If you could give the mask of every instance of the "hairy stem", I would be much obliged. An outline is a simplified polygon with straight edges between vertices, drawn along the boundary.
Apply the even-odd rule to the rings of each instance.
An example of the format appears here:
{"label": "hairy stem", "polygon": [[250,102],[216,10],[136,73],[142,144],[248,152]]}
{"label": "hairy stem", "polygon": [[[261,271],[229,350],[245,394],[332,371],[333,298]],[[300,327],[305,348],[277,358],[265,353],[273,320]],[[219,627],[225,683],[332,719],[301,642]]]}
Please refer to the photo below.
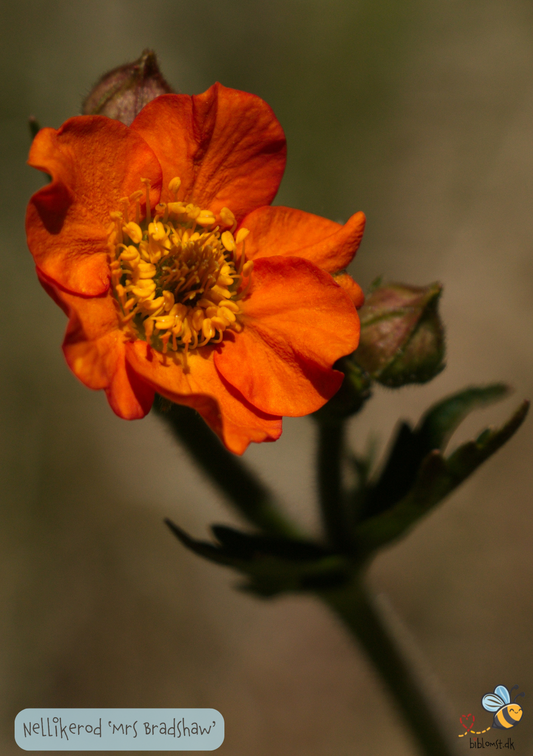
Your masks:
{"label": "hairy stem", "polygon": [[331,591],[323,592],[319,595],[342,620],[347,628],[362,646],[374,667],[378,672],[387,689],[418,745],[420,754],[427,756],[453,756],[456,752],[450,741],[442,731],[441,723],[427,697],[421,689],[419,681],[403,658],[394,639],[385,625],[371,598],[367,593],[359,577],[346,585]]}
{"label": "hairy stem", "polygon": [[344,551],[350,547],[350,534],[345,507],[342,480],[342,472],[344,441],[344,422],[318,422],[318,450],[317,461],[318,489],[323,526],[329,545],[337,550]]}
{"label": "hairy stem", "polygon": [[242,462],[239,458],[227,451],[215,435],[195,411],[188,407],[173,404],[167,409],[163,403],[156,399],[154,409],[160,417],[164,419],[198,465],[227,497],[241,514],[250,522],[265,532],[276,535],[298,536],[297,532],[278,510],[270,491]]}

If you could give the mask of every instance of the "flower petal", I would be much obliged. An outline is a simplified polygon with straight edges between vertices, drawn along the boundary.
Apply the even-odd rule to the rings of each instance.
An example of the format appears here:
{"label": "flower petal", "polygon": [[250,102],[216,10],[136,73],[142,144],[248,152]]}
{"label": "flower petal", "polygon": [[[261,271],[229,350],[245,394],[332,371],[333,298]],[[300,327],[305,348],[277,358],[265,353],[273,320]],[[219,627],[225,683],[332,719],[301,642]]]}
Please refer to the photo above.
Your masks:
{"label": "flower petal", "polygon": [[138,419],[144,417],[150,410],[154,397],[154,390],[134,374],[126,360],[125,342],[122,332],[117,329],[118,322],[113,297],[109,292],[103,296],[87,299],[64,292],[38,271],[39,280],[47,292],[69,317],[69,321],[63,344],[63,349],[68,365],[77,377],[88,387],[95,390],[104,389],[113,411],[119,416],[125,419]]}
{"label": "flower petal", "polygon": [[344,289],[350,297],[355,307],[358,309],[362,307],[365,301],[364,291],[360,287],[349,274],[342,270],[340,273],[333,276],[336,283]]}
{"label": "flower petal", "polygon": [[215,358],[215,364],[224,377],[243,394],[249,402],[265,412],[291,416],[301,416],[317,410],[337,391],[342,382],[342,374],[332,369],[333,363],[342,356],[353,352],[358,345],[359,323],[357,313],[347,293],[335,283],[332,277],[308,261],[297,257],[272,257],[257,260],[254,267],[252,294],[243,301],[243,330],[232,338],[226,338]]}
{"label": "flower petal", "polygon": [[248,259],[254,259],[276,255],[295,256],[309,260],[322,269],[332,273],[346,268],[353,258],[361,242],[365,224],[365,215],[361,212],[356,213],[343,225],[315,215],[287,207],[277,206],[273,207],[260,207],[252,212],[242,221],[242,225],[251,232],[246,239],[246,254]]}
{"label": "flower petal", "polygon": [[176,403],[194,407],[231,452],[242,455],[250,442],[274,441],[281,435],[282,425],[281,417],[265,413],[250,405],[246,399],[217,372],[213,359],[213,347],[207,347],[188,354],[187,358],[188,372],[184,371],[177,356],[175,362],[170,354],[166,359],[145,342],[137,341],[126,345],[128,361],[134,372],[159,393]]}
{"label": "flower petal", "polygon": [[183,180],[178,198],[217,213],[226,205],[239,220],[254,208],[271,202],[276,193],[284,171],[286,158],[286,145],[283,131],[269,106],[257,96],[224,87],[217,83],[201,95],[163,95],[148,103],[134,121],[130,129],[137,131],[154,150],[163,168],[163,201],[171,199],[167,189],[169,181],[177,175]]}
{"label": "flower petal", "polygon": [[87,296],[96,296],[105,292],[109,285],[109,270],[107,258],[107,229],[110,223],[109,212],[122,209],[119,200],[142,188],[141,178],[149,178],[152,184],[151,202],[155,205],[159,200],[161,181],[161,169],[154,153],[141,137],[118,121],[99,116],[83,116],[70,119],[57,131],[49,128],[43,129],[36,136],[30,152],[29,164],[51,175],[53,181],[33,195],[28,207],[26,225],[29,248],[39,269],[49,278],[70,292]]}

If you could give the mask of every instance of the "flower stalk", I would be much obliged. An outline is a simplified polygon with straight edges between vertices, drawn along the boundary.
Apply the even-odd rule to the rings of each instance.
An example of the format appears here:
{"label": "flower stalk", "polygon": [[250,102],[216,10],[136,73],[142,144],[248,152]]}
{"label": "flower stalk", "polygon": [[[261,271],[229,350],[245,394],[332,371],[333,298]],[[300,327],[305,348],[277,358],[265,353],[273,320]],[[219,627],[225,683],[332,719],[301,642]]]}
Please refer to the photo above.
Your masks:
{"label": "flower stalk", "polygon": [[197,465],[222,492],[248,522],[268,534],[294,537],[298,535],[296,530],[275,505],[271,492],[236,456],[227,451],[194,410],[181,405],[170,404],[160,397],[154,404],[154,411],[167,422],[175,436],[181,441]]}
{"label": "flower stalk", "polygon": [[348,526],[342,481],[342,468],[344,456],[345,423],[341,420],[331,420],[329,421],[318,421],[318,437],[317,480],[320,507],[324,531],[329,546],[338,551],[343,552],[350,550],[350,531]]}
{"label": "flower stalk", "polygon": [[[354,572],[351,580],[331,590],[318,592],[319,597],[342,621],[346,628],[363,649],[383,682],[424,756],[453,756],[454,750],[443,732],[434,710],[421,688],[418,681],[400,651],[363,583],[364,567],[362,563]],[[323,525],[329,545],[338,551],[348,553],[355,551],[351,536],[352,530],[346,505],[342,471],[344,456],[345,423],[341,420],[318,421],[318,489]]]}
{"label": "flower stalk", "polygon": [[363,648],[387,689],[418,745],[419,752],[425,756],[452,756],[456,753],[450,741],[442,731],[441,724],[413,672],[402,656],[394,639],[385,624],[373,601],[367,592],[359,575],[354,577],[353,581],[337,589],[319,593],[320,597],[341,620],[352,635]]}

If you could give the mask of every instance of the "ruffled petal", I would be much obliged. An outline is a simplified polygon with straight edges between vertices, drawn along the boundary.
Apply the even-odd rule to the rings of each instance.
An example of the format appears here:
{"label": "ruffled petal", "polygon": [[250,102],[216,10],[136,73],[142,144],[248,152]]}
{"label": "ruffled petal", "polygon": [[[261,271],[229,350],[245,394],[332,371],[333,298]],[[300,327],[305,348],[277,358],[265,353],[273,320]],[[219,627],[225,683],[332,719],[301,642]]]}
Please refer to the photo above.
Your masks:
{"label": "ruffled petal", "polygon": [[118,416],[129,420],[142,418],[150,411],[154,397],[154,390],[137,376],[126,361],[126,356],[124,336],[118,328],[117,314],[112,295],[107,293],[99,297],[88,299],[67,293],[56,287],[38,270],[39,280],[47,292],[65,312],[69,318],[63,346],[65,357],[70,368],[85,385],[94,390],[104,389],[112,409]]}
{"label": "ruffled petal", "polygon": [[341,271],[340,273],[333,276],[336,283],[343,288],[350,297],[355,307],[358,309],[362,307],[365,301],[364,293],[362,289],[346,271]]}
{"label": "ruffled petal", "polygon": [[277,206],[273,207],[260,207],[253,211],[242,221],[242,225],[251,232],[246,239],[246,254],[249,259],[254,259],[276,255],[295,256],[309,260],[322,269],[332,273],[346,268],[353,258],[361,242],[365,224],[365,215],[361,212],[356,213],[343,225],[315,215],[287,207]]}
{"label": "ruffled petal", "polygon": [[107,259],[107,229],[110,223],[109,213],[114,210],[121,210],[120,199],[142,188],[141,178],[149,178],[152,184],[151,202],[155,205],[160,200],[161,170],[155,154],[140,136],[118,121],[99,116],[83,116],[70,119],[57,131],[47,128],[39,131],[30,150],[29,164],[51,175],[53,181],[32,196],[27,210],[26,227],[29,248],[39,269],[50,279],[68,291],[86,296],[98,296],[109,288],[109,271]]}
{"label": "ruffled petal", "polygon": [[344,376],[330,367],[338,358],[354,351],[358,344],[359,318],[349,296],[336,284],[331,276],[308,261],[298,257],[272,257],[257,260],[254,267],[252,293],[243,303],[243,331],[233,336],[228,336],[215,356],[215,364],[227,381],[237,388],[249,402],[265,412],[291,416],[301,416],[317,410],[339,389]]}
{"label": "ruffled petal", "polygon": [[231,385],[218,373],[213,360],[214,347],[206,347],[188,355],[187,359],[188,371],[183,370],[180,355],[164,357],[145,342],[137,341],[126,345],[127,359],[134,372],[159,393],[175,403],[190,406],[197,410],[230,451],[241,455],[251,442],[275,441],[281,435],[282,425],[281,417],[265,413],[253,406]]}
{"label": "ruffled petal", "polygon": [[163,168],[163,202],[172,199],[167,189],[169,181],[176,176],[181,177],[182,183],[178,199],[211,209],[216,215],[225,205],[240,219],[254,208],[271,202],[276,193],[284,171],[286,159],[286,145],[283,131],[269,106],[257,96],[225,87],[217,83],[201,95],[162,95],[146,106],[133,122],[131,128],[141,135],[155,152]]}

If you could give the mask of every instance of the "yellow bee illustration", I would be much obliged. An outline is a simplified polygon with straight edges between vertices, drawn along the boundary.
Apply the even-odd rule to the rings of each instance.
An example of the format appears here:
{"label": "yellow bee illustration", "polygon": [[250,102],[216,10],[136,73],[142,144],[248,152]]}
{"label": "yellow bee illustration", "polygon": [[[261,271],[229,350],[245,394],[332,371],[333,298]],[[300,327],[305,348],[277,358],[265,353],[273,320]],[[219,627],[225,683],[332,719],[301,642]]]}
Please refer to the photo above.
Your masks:
{"label": "yellow bee illustration", "polygon": [[[504,685],[498,685],[492,693],[484,695],[481,702],[484,709],[490,712],[494,712],[493,727],[501,729],[508,729],[513,727],[521,720],[523,713],[522,708],[515,702],[517,697],[526,695],[523,692],[516,695],[512,702],[509,691]],[[518,685],[514,685],[511,691],[518,687]]]}

